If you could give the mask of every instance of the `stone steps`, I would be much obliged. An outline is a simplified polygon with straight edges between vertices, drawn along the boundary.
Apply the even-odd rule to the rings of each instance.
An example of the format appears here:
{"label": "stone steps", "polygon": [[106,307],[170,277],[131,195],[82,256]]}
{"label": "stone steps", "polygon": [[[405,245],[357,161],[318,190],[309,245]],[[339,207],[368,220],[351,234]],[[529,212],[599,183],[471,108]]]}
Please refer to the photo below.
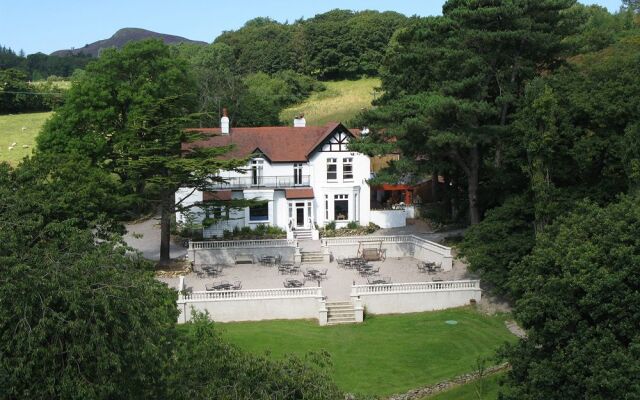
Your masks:
{"label": "stone steps", "polygon": [[328,312],[327,315],[327,324],[330,325],[343,324],[356,323],[355,314],[352,302],[346,301],[344,302],[327,302],[326,307]]}
{"label": "stone steps", "polygon": [[300,240],[312,240],[313,237],[312,230],[308,229],[298,229],[293,231],[294,237],[295,239]]}
{"label": "stone steps", "polygon": [[321,252],[317,251],[315,252],[301,252],[301,259],[302,263],[322,263],[324,259],[324,258]]}

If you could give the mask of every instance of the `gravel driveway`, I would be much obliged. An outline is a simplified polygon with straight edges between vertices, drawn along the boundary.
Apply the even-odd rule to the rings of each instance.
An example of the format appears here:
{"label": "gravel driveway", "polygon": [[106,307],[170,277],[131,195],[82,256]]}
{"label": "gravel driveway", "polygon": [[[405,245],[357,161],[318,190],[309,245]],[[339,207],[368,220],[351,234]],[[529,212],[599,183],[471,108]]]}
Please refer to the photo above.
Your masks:
{"label": "gravel driveway", "polygon": [[[159,215],[143,221],[125,224],[128,233],[123,237],[128,245],[136,249],[142,253],[145,258],[156,261],[160,259],[160,234]],[[187,249],[181,246],[171,243],[170,255],[172,259],[183,257],[187,254]]]}

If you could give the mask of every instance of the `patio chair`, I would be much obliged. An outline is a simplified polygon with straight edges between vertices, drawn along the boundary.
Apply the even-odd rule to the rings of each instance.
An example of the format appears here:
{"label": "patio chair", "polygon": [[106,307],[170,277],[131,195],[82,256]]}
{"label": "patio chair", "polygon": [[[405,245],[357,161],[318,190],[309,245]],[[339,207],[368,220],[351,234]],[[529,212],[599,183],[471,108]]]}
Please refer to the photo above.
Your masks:
{"label": "patio chair", "polygon": [[321,279],[325,279],[327,278],[327,274],[328,270],[329,269],[325,268],[320,272],[320,275]]}
{"label": "patio chair", "polygon": [[278,255],[276,256],[275,257],[275,264],[277,265],[281,265],[282,261],[282,255]]}
{"label": "patio chair", "polygon": [[242,288],[242,284],[241,281],[234,281],[232,288],[234,290],[240,290]]}
{"label": "patio chair", "polygon": [[309,274],[308,270],[304,270],[306,271],[302,271],[302,273],[305,279],[311,279],[312,277],[310,273]]}
{"label": "patio chair", "polygon": [[298,265],[293,265],[289,267],[289,272],[292,274],[296,274],[300,273],[300,266]]}
{"label": "patio chair", "polygon": [[369,272],[373,275],[377,275],[379,273],[380,269],[380,267],[378,267],[374,269],[369,270],[371,271]]}
{"label": "patio chair", "polygon": [[423,263],[417,263],[416,266],[417,264],[418,271],[422,273],[426,273],[427,271],[426,265]]}
{"label": "patio chair", "polygon": [[442,272],[443,270],[441,261],[440,263],[436,263],[434,267],[433,267],[435,272]]}
{"label": "patio chair", "polygon": [[278,265],[278,270],[280,274],[287,274],[289,272],[289,268],[288,268],[285,266],[280,265],[279,267]]}

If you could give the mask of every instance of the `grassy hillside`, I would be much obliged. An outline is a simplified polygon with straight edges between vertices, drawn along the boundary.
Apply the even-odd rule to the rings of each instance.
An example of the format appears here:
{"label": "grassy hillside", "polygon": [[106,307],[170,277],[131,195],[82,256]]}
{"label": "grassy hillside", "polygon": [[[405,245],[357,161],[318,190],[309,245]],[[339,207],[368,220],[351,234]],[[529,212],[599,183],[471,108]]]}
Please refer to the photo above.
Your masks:
{"label": "grassy hillside", "polygon": [[[478,358],[491,357],[501,343],[516,340],[505,327],[503,318],[499,316],[486,316],[466,307],[437,312],[384,316],[368,316],[364,324],[321,327],[311,321],[278,321],[219,324],[224,337],[246,350],[257,353],[269,352],[274,358],[289,353],[301,355],[311,351],[325,350],[331,355],[333,375],[338,385],[344,390],[371,395],[386,395],[405,392],[409,389],[429,385],[474,370]],[[446,324],[447,320],[455,320],[459,323],[455,325]]]}
{"label": "grassy hillside", "polygon": [[[52,112],[44,112],[42,113],[34,113],[11,115],[0,115],[0,161],[7,161],[13,165],[17,165],[20,160],[27,155],[31,154],[33,148],[35,144],[35,139],[45,121],[52,115]],[[8,148],[15,142],[12,151]]]}
{"label": "grassy hillside", "polygon": [[280,115],[281,120],[288,123],[292,123],[294,116],[301,113],[304,113],[308,125],[323,125],[330,121],[345,122],[351,119],[362,109],[371,107],[371,102],[374,98],[374,89],[380,85],[379,79],[375,78],[369,78],[353,81],[348,81],[326,82],[327,90],[322,92],[314,93],[311,97],[301,104],[290,107],[282,111]]}

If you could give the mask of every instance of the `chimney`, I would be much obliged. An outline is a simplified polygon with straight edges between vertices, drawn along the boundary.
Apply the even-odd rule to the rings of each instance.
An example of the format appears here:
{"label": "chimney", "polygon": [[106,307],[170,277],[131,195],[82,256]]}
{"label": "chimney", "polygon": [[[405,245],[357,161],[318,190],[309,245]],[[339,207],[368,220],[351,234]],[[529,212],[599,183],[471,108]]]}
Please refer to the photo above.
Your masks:
{"label": "chimney", "polygon": [[220,124],[221,134],[224,135],[229,135],[230,130],[229,127],[229,119],[227,115],[227,109],[223,107],[222,114],[223,114],[220,120]]}
{"label": "chimney", "polygon": [[304,114],[300,114],[300,115],[295,117],[294,120],[294,127],[298,128],[299,127],[305,127],[306,125],[306,121],[304,117]]}

